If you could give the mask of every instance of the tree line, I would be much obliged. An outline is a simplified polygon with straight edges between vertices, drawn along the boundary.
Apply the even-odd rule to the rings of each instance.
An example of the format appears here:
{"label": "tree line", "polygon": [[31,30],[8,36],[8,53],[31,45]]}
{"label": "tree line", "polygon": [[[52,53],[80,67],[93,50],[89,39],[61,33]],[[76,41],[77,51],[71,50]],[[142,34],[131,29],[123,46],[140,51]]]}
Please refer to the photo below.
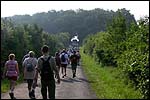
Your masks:
{"label": "tree line", "polygon": [[98,32],[97,34],[91,35],[90,35],[84,40],[83,45],[84,49],[84,53],[91,55],[99,63],[103,66],[109,66],[118,67],[118,70],[121,70],[122,76],[123,74],[125,78],[126,76],[128,81],[127,83],[133,83],[136,88],[140,90],[143,95],[143,98],[150,98],[149,91],[149,18],[145,17],[139,20],[138,23],[139,24],[131,23],[129,28],[128,29],[125,23],[126,23],[126,21],[124,17],[121,13],[118,13],[117,17],[114,17],[112,23],[108,25],[107,30],[104,32]]}
{"label": "tree line", "polygon": [[55,35],[54,34],[50,34],[47,32],[46,32],[41,28],[38,25],[34,24],[29,24],[15,25],[11,20],[7,19],[1,19],[1,70],[3,69],[5,61],[6,61],[8,60],[8,56],[10,53],[14,53],[16,56],[16,60],[18,61],[21,72],[22,70],[22,60],[23,56],[27,53],[28,50],[31,50],[35,52],[35,56],[37,57],[41,56],[41,48],[44,44],[49,46],[50,48],[50,55],[54,56],[55,52],[64,48],[68,47],[70,39],[70,34],[66,32],[62,32]]}
{"label": "tree line", "polygon": [[116,16],[119,11],[120,11],[125,18],[126,20],[127,28],[131,22],[137,23],[136,22],[134,17],[135,16],[131,14],[130,11],[125,9],[126,8],[120,9],[119,8],[117,12],[110,10],[105,10],[98,8],[96,8],[92,10],[87,10],[79,9],[75,11],[76,10],[67,10],[65,11],[61,10],[59,11],[51,10],[47,12],[37,13],[33,14],[32,16],[28,15],[17,15],[10,17],[6,17],[10,19],[11,19],[13,23],[18,24],[36,24],[42,28],[43,28],[43,30],[49,33],[54,34],[62,32],[67,32],[72,36],[75,34],[73,33],[78,33],[79,37],[79,38],[81,41],[89,34],[93,34],[97,32],[103,31],[107,31],[106,30],[107,23],[110,23],[112,20],[113,16]]}

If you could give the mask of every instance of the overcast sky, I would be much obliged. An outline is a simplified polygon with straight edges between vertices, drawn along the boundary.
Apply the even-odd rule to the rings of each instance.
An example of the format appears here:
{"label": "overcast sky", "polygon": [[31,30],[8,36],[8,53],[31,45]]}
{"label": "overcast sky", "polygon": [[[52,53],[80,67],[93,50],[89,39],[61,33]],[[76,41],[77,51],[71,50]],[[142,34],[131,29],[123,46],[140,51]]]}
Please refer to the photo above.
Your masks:
{"label": "overcast sky", "polygon": [[16,15],[23,15],[27,14],[31,15],[34,14],[38,12],[48,12],[50,10],[57,10],[55,11],[64,10],[71,10],[69,9],[75,10],[80,8],[86,10],[91,10],[95,8],[101,8],[105,10],[111,10],[115,11],[122,8],[127,8],[125,9],[130,10],[130,13],[134,15],[135,19],[138,20],[142,17],[146,15],[149,16],[149,1],[1,1],[1,17],[6,17]]}

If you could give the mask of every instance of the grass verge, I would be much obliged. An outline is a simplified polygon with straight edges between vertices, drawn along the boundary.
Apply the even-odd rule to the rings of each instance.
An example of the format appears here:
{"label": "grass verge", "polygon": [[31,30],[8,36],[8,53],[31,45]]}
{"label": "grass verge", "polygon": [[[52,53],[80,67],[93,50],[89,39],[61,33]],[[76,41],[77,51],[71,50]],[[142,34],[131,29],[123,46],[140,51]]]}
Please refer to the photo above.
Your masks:
{"label": "grass verge", "polygon": [[82,50],[81,50],[82,64],[84,71],[84,72],[88,79],[88,80],[92,82],[90,84],[93,90],[96,94],[96,96],[100,99],[142,99],[142,96],[139,91],[134,89],[131,84],[126,85],[124,81],[124,78],[119,76],[123,76],[120,72],[118,68],[112,67],[106,67],[108,66],[103,67],[95,62],[94,59],[87,55],[82,52]]}

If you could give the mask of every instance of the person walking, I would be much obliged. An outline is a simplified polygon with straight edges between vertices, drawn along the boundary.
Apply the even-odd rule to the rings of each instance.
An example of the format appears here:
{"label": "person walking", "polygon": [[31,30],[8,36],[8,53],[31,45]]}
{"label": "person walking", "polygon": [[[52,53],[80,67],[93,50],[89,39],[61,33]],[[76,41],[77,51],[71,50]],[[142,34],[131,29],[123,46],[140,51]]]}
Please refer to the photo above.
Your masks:
{"label": "person walking", "polygon": [[25,59],[26,58],[30,57],[29,56],[29,50],[27,50],[26,53],[22,59],[22,64]]}
{"label": "person walking", "polygon": [[7,77],[10,82],[10,90],[9,94],[11,99],[16,99],[16,97],[14,95],[14,91],[17,79],[19,78],[19,72],[18,63],[15,59],[15,54],[11,53],[10,55],[9,53],[9,59],[10,60],[6,61],[5,65],[4,70],[3,78]]}
{"label": "person walking", "polygon": [[81,57],[79,50],[77,50],[76,55],[78,56],[78,60],[77,63],[78,61],[77,65],[80,65],[80,61]]}
{"label": "person walking", "polygon": [[25,58],[24,62],[23,60],[23,64],[24,72],[23,70],[24,74],[23,73],[24,77],[24,80],[26,80],[28,85],[29,96],[31,99],[35,98],[35,95],[32,95],[33,90],[32,92],[31,89],[31,87],[33,83],[34,76],[35,72],[35,68],[37,65],[37,59],[33,56],[36,54],[32,51],[29,51],[29,57],[27,58]]}
{"label": "person walking", "polygon": [[36,69],[35,77],[34,78],[34,82],[32,86],[33,88],[33,92],[35,88],[35,84],[37,83],[38,73],[40,73],[41,79],[41,92],[43,99],[47,99],[47,87],[48,89],[48,93],[49,99],[55,99],[55,90],[56,86],[55,84],[54,73],[56,74],[57,78],[57,82],[60,83],[60,79],[58,71],[56,67],[55,58],[49,55],[49,47],[46,45],[44,45],[41,49],[43,55],[42,56],[38,58],[38,63]]}
{"label": "person walking", "polygon": [[59,52],[56,52],[55,55],[56,67],[57,65],[58,72],[60,72],[61,62],[60,56]]}
{"label": "person walking", "polygon": [[73,51],[73,55],[70,56],[71,66],[72,68],[73,78],[76,77],[76,70],[78,63],[78,56],[76,55],[76,51]]}
{"label": "person walking", "polygon": [[61,54],[60,53],[61,63],[61,67],[62,71],[61,69],[62,73],[62,78],[65,78],[63,77],[67,75],[66,72],[66,68],[68,64],[69,60],[68,55],[65,50],[64,48]]}

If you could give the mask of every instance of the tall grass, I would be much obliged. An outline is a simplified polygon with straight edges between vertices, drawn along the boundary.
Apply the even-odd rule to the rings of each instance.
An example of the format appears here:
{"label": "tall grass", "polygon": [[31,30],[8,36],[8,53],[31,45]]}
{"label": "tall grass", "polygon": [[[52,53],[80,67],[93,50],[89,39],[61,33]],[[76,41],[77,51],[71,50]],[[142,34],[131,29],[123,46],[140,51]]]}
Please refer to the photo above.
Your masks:
{"label": "tall grass", "polygon": [[[2,80],[1,81],[1,93],[4,93],[8,91],[10,87],[10,84],[8,79],[6,78]],[[17,85],[23,82],[23,78],[22,73],[17,81],[17,84],[15,85]]]}
{"label": "tall grass", "polygon": [[120,70],[118,68],[105,66],[103,68],[100,64],[96,64],[96,63],[93,58],[83,53],[81,49],[82,65],[82,66],[87,77],[91,82],[90,84],[93,90],[96,94],[99,99],[142,99],[142,96],[139,91],[135,90],[134,87],[133,88],[131,84],[125,84],[124,78],[125,78],[120,72]]}

